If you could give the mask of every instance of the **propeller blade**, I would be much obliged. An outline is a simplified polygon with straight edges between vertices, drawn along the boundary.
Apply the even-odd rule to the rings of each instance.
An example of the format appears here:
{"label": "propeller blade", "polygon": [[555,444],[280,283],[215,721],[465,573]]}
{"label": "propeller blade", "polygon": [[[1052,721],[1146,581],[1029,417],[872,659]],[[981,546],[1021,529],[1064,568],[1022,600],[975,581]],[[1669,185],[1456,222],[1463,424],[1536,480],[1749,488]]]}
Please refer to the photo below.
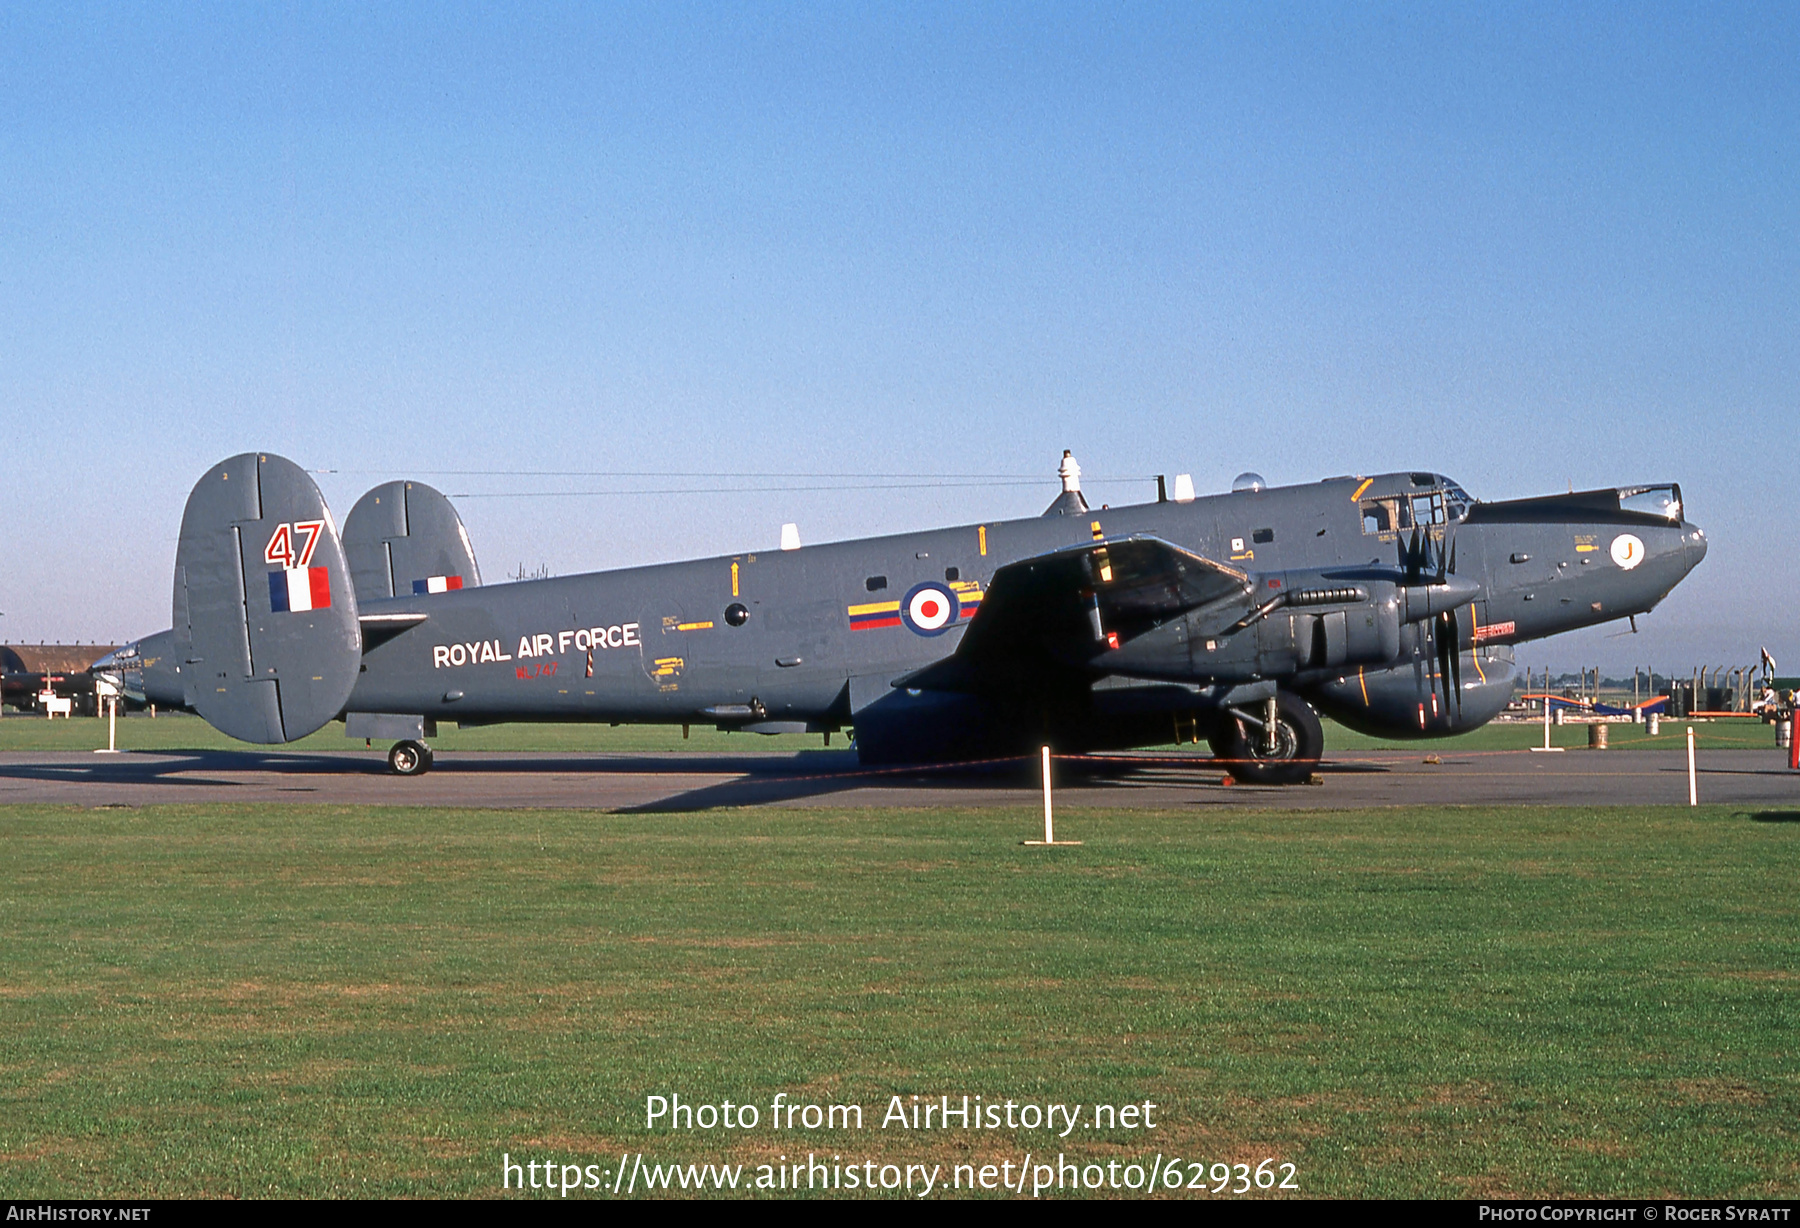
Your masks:
{"label": "propeller blade", "polygon": [[1438,662],[1438,676],[1444,687],[1445,712],[1449,709],[1451,678],[1456,667],[1457,649],[1457,637],[1454,611],[1445,611],[1434,620],[1434,636]]}
{"label": "propeller blade", "polygon": [[1456,709],[1460,715],[1462,703],[1461,698],[1460,663],[1460,619],[1454,611],[1448,613],[1451,632],[1449,653],[1450,669],[1450,681]]}
{"label": "propeller blade", "polygon": [[[1415,679],[1415,699],[1419,707],[1421,732],[1425,727],[1424,710],[1428,691],[1434,691],[1434,685],[1427,676],[1426,659],[1424,653],[1415,653],[1413,660]],[[1429,624],[1420,624],[1422,635],[1429,633]]]}

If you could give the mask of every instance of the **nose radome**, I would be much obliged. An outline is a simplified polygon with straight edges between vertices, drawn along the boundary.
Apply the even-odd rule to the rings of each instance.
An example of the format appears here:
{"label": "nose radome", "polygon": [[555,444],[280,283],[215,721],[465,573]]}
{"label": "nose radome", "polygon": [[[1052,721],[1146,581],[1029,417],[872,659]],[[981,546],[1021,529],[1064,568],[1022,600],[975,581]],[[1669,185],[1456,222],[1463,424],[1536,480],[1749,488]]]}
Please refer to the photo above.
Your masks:
{"label": "nose radome", "polygon": [[1684,535],[1686,546],[1686,567],[1689,572],[1703,560],[1707,552],[1708,544],[1702,529],[1694,527]]}

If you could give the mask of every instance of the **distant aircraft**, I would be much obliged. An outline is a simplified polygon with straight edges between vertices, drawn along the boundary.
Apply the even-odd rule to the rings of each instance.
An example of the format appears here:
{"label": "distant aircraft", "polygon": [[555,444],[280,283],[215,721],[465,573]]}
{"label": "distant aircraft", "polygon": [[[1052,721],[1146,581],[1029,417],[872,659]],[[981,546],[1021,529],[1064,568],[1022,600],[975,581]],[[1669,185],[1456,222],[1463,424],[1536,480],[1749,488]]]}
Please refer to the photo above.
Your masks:
{"label": "distant aircraft", "polygon": [[389,766],[406,776],[429,770],[435,722],[592,721],[711,725],[760,733],[849,730],[865,763],[944,762],[1022,755],[1042,744],[1073,753],[1205,739],[1237,779],[1268,784],[1304,781],[1324,751],[1319,713],[1380,736],[1429,737],[1464,732],[1493,718],[1514,694],[1513,644],[1650,611],[1706,554],[1705,534],[1686,519],[1678,485],[1647,485],[1484,504],[1441,474],[1407,471],[1270,489],[1247,473],[1229,494],[1196,499],[1184,478],[1174,499],[1094,511],[1084,500],[1074,459],[1064,454],[1063,491],[1041,517],[483,587],[461,521],[445,497],[421,483],[392,482],[363,496],[339,533],[312,479],[285,458],[251,452],[220,463],[200,480],[186,506],[175,564],[174,628],[124,648],[94,668],[133,672],[150,702],[193,709],[226,734],[260,744],[291,742],[342,716],[349,737],[395,739]]}

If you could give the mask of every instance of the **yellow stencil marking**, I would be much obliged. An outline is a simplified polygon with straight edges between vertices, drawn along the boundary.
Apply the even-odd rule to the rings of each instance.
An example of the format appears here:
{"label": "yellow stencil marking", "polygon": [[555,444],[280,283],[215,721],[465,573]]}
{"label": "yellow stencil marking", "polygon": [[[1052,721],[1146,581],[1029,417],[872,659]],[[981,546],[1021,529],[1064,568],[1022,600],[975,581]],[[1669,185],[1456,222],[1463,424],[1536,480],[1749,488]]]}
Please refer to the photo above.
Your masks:
{"label": "yellow stencil marking", "polygon": [[1091,531],[1093,539],[1098,540],[1104,536],[1100,522],[1098,520],[1091,522]]}
{"label": "yellow stencil marking", "polygon": [[1371,477],[1363,480],[1353,493],[1350,498],[1352,502],[1356,502],[1374,481]]}
{"label": "yellow stencil marking", "polygon": [[984,557],[988,554],[987,533],[985,525],[978,527],[979,551],[981,556]]}
{"label": "yellow stencil marking", "polygon": [[659,690],[663,692],[671,692],[679,690],[679,680],[686,662],[680,657],[667,657],[655,659],[655,668],[650,677],[657,682]]}
{"label": "yellow stencil marking", "polygon": [[1475,604],[1471,603],[1472,643],[1471,655],[1479,678],[1484,685],[1486,684],[1485,672],[1480,668],[1478,646],[1479,642],[1478,631],[1478,617]]}
{"label": "yellow stencil marking", "polygon": [[740,595],[739,588],[739,564],[734,561],[731,566],[731,594],[734,598]]}
{"label": "yellow stencil marking", "polygon": [[1103,549],[1095,553],[1095,561],[1099,578],[1102,583],[1111,583],[1113,576],[1109,554]]}
{"label": "yellow stencil marking", "polygon": [[712,629],[715,622],[709,621],[696,622],[682,623],[677,625],[676,629],[680,631],[691,631],[705,629]]}

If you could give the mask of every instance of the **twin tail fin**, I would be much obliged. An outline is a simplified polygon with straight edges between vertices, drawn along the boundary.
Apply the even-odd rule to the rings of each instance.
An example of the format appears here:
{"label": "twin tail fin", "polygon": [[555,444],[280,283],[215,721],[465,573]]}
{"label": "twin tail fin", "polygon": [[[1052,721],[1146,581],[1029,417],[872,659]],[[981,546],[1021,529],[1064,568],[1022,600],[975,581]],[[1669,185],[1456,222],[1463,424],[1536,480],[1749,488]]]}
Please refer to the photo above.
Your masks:
{"label": "twin tail fin", "polygon": [[470,541],[458,514],[444,494],[423,483],[403,480],[385,483],[368,491],[353,507],[346,520],[342,539],[357,599],[363,605],[379,600],[477,587],[482,583]]}
{"label": "twin tail fin", "polygon": [[318,487],[299,465],[270,453],[245,453],[215,465],[194,488],[184,513],[176,560],[171,656],[179,669],[183,701],[225,734],[251,743],[290,743],[319,729],[344,711],[359,674],[366,644],[359,611],[378,601],[480,586],[479,572],[463,522],[444,495],[421,482],[397,481],[377,486],[355,504],[341,538]]}
{"label": "twin tail fin", "polygon": [[248,742],[268,744],[291,742],[324,726],[342,711],[358,676],[362,651],[357,598],[336,526],[314,481],[296,464],[273,454],[246,453],[219,463],[202,477],[187,501],[178,545],[173,598],[174,655],[181,668],[184,701],[221,732]]}

